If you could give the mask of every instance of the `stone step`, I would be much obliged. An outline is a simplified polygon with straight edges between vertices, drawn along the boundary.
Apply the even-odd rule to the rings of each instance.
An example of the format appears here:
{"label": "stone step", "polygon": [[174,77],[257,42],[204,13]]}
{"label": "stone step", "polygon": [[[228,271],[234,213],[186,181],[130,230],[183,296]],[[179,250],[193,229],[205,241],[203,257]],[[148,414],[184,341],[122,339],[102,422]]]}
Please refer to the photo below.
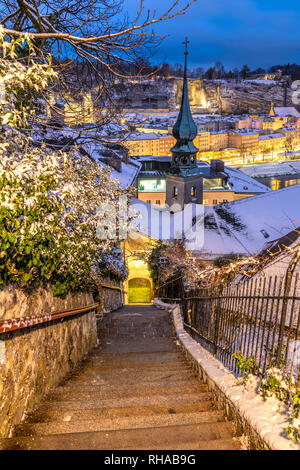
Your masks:
{"label": "stone step", "polygon": [[57,434],[104,431],[110,431],[126,429],[142,429],[160,427],[164,426],[185,425],[208,423],[216,423],[224,421],[224,416],[222,412],[218,411],[204,411],[202,412],[186,413],[176,414],[172,413],[150,416],[142,416],[138,415],[125,417],[120,417],[112,419],[108,418],[95,419],[94,417],[88,420],[72,421],[71,416],[66,416],[64,420],[71,419],[68,421],[63,421],[47,423],[37,423],[23,424],[16,427],[14,434],[16,436],[43,436]]}
{"label": "stone step", "polygon": [[[203,441],[193,442],[186,442],[175,444],[168,446],[164,446],[164,450],[175,450],[173,451],[182,450],[219,450],[219,451],[223,450],[227,451],[234,450],[242,450],[243,447],[240,438],[235,437],[228,439],[222,439]],[[156,446],[149,448],[144,447],[138,448],[138,447],[134,450],[161,450],[161,446]]]}
{"label": "stone step", "polygon": [[128,324],[125,320],[119,320],[121,321],[116,320],[112,322],[100,325],[98,327],[100,335],[109,333],[116,334],[120,334],[132,331],[140,335],[145,332],[158,337],[162,336],[166,334],[170,335],[170,329],[169,324],[162,328],[159,321],[147,322],[139,323],[137,321],[135,325],[134,323]]}
{"label": "stone step", "polygon": [[231,423],[223,422],[217,423],[203,423],[199,424],[137,429],[129,429],[114,431],[105,431],[74,433],[68,433],[44,436],[24,437],[16,437],[8,439],[0,439],[0,450],[42,450],[110,450],[151,449],[158,448],[161,450],[168,449],[180,446],[186,443],[191,444],[200,445],[201,441],[206,441],[209,449],[209,441],[215,441],[221,439],[230,439],[234,434],[234,429]]}
{"label": "stone step", "polygon": [[127,363],[126,361],[122,361],[111,363],[105,362],[99,358],[95,359],[93,358],[86,363],[86,366],[96,368],[101,371],[107,370],[110,371],[122,369],[137,369],[141,371],[146,370],[150,370],[155,369],[153,370],[161,369],[174,368],[178,370],[191,370],[188,367],[186,362],[182,361],[172,361],[166,362],[162,361],[158,362],[138,363],[137,362],[133,363]]}
{"label": "stone step", "polygon": [[141,353],[138,355],[135,353],[122,354],[114,355],[109,355],[101,353],[98,349],[97,352],[93,352],[90,356],[90,360],[98,361],[104,364],[110,365],[119,364],[151,364],[162,363],[166,364],[176,362],[185,362],[184,358],[181,354],[175,353]]}
{"label": "stone step", "polygon": [[114,337],[114,339],[118,338],[119,339],[124,337],[124,341],[126,341],[125,335],[133,335],[139,342],[143,338],[150,340],[170,339],[170,335],[169,328],[165,329],[161,329],[157,326],[158,327],[154,328],[150,325],[144,325],[146,326],[138,327],[133,326],[127,327],[118,327],[110,326],[106,327],[102,332],[101,329],[98,335],[100,339],[106,339],[110,337]]}
{"label": "stone step", "polygon": [[148,364],[134,365],[130,364],[129,366],[121,364],[120,366],[107,366],[89,361],[89,362],[84,365],[84,367],[78,369],[73,372],[72,377],[76,377],[85,374],[93,373],[94,374],[99,374],[100,377],[110,376],[114,377],[115,375],[122,374],[134,375],[155,374],[164,372],[169,373],[177,372],[180,373],[185,373],[190,375],[192,372],[190,367],[185,363],[170,363],[166,364],[162,363],[152,364]]}
{"label": "stone step", "polygon": [[171,414],[181,414],[196,413],[204,411],[215,411],[217,408],[215,403],[210,400],[194,403],[173,404],[172,406],[164,405],[142,406],[106,408],[78,409],[71,409],[64,412],[55,409],[46,411],[42,411],[38,410],[29,414],[26,418],[26,423],[61,422],[71,421],[74,422],[82,420],[89,420],[93,419],[97,420],[108,419],[117,419],[125,417],[132,417],[138,415],[141,417],[151,417],[156,415]]}
{"label": "stone step", "polygon": [[123,398],[135,396],[141,396],[158,394],[173,395],[184,394],[193,392],[208,393],[208,386],[200,383],[195,385],[171,386],[149,386],[149,384],[144,387],[127,388],[125,389],[118,388],[106,390],[103,390],[103,387],[90,385],[82,386],[60,386],[55,389],[47,396],[48,400],[55,400],[55,398],[61,398],[68,399],[68,397],[74,395],[78,398],[80,397],[84,398],[91,395],[96,396],[100,396],[104,399],[111,398]]}
{"label": "stone step", "polygon": [[[82,388],[84,389],[87,387],[101,387],[101,390],[106,391],[112,391],[125,388],[129,390],[137,390],[142,389],[149,388],[149,391],[153,386],[155,389],[160,388],[184,387],[187,385],[187,381],[185,377],[180,376],[179,378],[171,376],[163,380],[159,377],[155,379],[151,378],[147,380],[147,376],[138,381],[135,380],[130,382],[122,383],[116,381],[112,382],[99,379],[80,380],[79,378],[73,380],[69,380],[62,383],[60,387],[66,387],[74,390]],[[193,387],[202,384],[198,377],[193,377],[188,380],[188,384]]]}
{"label": "stone step", "polygon": [[76,375],[68,382],[79,385],[92,384],[96,385],[107,384],[113,386],[118,384],[122,389],[128,384],[132,384],[142,382],[152,382],[156,386],[158,382],[162,385],[168,383],[168,381],[180,381],[184,380],[188,381],[191,379],[197,379],[191,373],[185,372],[178,372],[177,370],[167,371],[156,371],[142,374],[138,373],[130,373],[130,371],[119,372],[115,374],[111,374],[104,372],[100,373],[92,370],[90,371],[83,371],[82,374]]}
{"label": "stone step", "polygon": [[140,354],[149,351],[158,353],[161,351],[176,352],[176,345],[173,339],[168,338],[152,339],[147,339],[136,341],[120,341],[115,338],[111,340],[103,343],[107,353],[116,353],[120,354],[127,353],[135,353]]}
{"label": "stone step", "polygon": [[128,360],[128,362],[134,360],[138,361],[140,360],[144,360],[148,359],[153,362],[157,360],[160,361],[161,358],[169,358],[173,359],[174,357],[182,359],[183,357],[181,351],[177,348],[175,348],[175,351],[170,351],[169,348],[154,352],[150,350],[151,351],[147,351],[141,352],[138,356],[135,352],[113,353],[109,353],[104,350],[99,344],[92,351],[88,357],[99,357],[104,359],[102,360],[112,361],[120,359]]}
{"label": "stone step", "polygon": [[100,397],[96,397],[92,395],[89,397],[85,396],[84,400],[80,399],[73,395],[66,401],[62,396],[60,401],[60,399],[44,401],[39,408],[41,410],[51,410],[55,409],[59,410],[78,409],[102,408],[119,407],[147,406],[158,405],[166,405],[171,406],[175,404],[186,403],[195,403],[203,401],[211,400],[212,395],[207,393],[191,392],[193,393],[187,393],[183,395],[173,395],[155,394],[151,396],[139,396],[135,397],[103,399]]}

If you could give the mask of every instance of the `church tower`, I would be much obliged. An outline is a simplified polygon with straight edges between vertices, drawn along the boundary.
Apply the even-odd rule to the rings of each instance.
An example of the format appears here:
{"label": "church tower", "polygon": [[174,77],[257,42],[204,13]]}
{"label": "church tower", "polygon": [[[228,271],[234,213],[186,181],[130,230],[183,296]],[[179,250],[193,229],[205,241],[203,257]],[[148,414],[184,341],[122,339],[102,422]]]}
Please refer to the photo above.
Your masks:
{"label": "church tower", "polygon": [[198,150],[193,141],[197,135],[197,128],[191,113],[188,92],[187,65],[187,45],[189,42],[186,38],[185,43],[185,59],[183,88],[181,104],[181,108],[176,122],[173,128],[173,135],[176,140],[175,146],[171,149],[172,155],[172,161],[169,173],[166,176],[166,205],[170,207],[177,203],[183,211],[185,205],[191,203],[202,204],[203,200],[203,175],[197,165],[196,155]]}

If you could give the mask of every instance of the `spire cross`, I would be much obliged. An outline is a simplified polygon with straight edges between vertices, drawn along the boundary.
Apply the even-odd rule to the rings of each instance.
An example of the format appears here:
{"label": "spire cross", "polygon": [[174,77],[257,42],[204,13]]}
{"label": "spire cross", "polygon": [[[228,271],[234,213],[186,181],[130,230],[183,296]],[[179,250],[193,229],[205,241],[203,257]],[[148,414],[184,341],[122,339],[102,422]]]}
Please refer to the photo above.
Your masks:
{"label": "spire cross", "polygon": [[183,41],[183,43],[185,46],[185,55],[188,55],[187,47],[190,42],[186,36],[184,43]]}

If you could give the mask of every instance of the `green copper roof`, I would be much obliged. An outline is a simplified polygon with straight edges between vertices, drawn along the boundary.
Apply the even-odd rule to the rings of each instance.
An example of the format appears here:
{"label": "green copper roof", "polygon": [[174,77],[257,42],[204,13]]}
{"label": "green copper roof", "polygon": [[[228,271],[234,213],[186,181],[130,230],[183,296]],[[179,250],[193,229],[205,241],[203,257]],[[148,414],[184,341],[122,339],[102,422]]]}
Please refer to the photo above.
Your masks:
{"label": "green copper roof", "polygon": [[171,150],[173,153],[177,153],[192,154],[196,153],[198,150],[193,143],[193,141],[197,135],[197,128],[191,113],[188,92],[187,65],[187,56],[188,54],[186,50],[185,55],[185,62],[184,73],[183,88],[181,106],[180,112],[178,116],[177,120],[173,128],[173,135],[177,141],[175,145]]}

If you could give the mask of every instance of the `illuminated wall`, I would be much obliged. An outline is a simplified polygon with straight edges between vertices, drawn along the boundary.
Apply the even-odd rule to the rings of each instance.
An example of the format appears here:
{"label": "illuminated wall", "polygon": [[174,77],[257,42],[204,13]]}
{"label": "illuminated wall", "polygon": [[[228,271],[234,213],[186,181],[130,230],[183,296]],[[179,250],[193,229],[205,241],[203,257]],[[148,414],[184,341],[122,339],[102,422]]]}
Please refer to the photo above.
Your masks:
{"label": "illuminated wall", "polygon": [[123,244],[123,249],[125,253],[125,257],[126,263],[129,273],[128,277],[124,283],[125,304],[132,303],[148,303],[153,301],[154,295],[153,283],[144,254],[148,250],[152,248],[155,244],[155,242],[148,238],[140,234],[133,238],[128,237],[126,241]]}
{"label": "illuminated wall", "polygon": [[[194,107],[202,107],[207,108],[207,100],[206,93],[203,80],[199,79],[190,80],[190,78],[188,82],[189,88],[189,95],[190,105]],[[183,84],[183,79],[174,79],[175,98],[176,106],[180,107],[182,94]]]}

